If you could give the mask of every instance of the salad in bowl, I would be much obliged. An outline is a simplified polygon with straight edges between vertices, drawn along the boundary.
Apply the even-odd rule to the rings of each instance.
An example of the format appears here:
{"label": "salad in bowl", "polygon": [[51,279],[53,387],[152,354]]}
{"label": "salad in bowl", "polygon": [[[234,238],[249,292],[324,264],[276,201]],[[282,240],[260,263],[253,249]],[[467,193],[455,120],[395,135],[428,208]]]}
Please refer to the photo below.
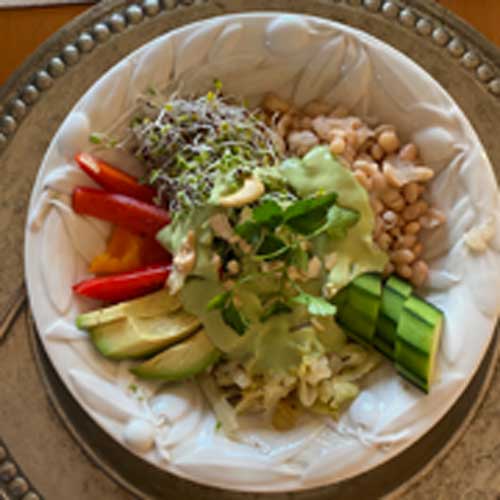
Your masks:
{"label": "salad in bowl", "polygon": [[128,450],[161,469],[211,486],[248,491],[288,491],[327,485],[360,474],[392,458],[429,431],[461,395],[485,353],[498,315],[498,194],[492,170],[477,136],[460,109],[433,79],[405,56],[365,33],[323,19],[277,13],[252,13],[211,19],[169,32],[130,54],[92,86],[67,117],[49,147],[33,192],[26,235],[26,276],[33,313],[45,349],[66,386],[95,422]]}
{"label": "salad in bowl", "polygon": [[430,390],[443,315],[439,310],[413,293],[427,279],[428,267],[422,258],[421,230],[435,228],[446,222],[443,214],[425,202],[426,187],[435,172],[421,163],[415,143],[401,144],[395,127],[388,124],[367,124],[338,106],[335,110],[320,102],[311,102],[301,111],[273,94],[266,95],[260,108],[250,110],[235,98],[224,98],[221,82],[215,82],[215,89],[200,97],[162,96],[152,89],[137,111],[125,136],[119,139],[94,134],[90,140],[106,147],[125,147],[145,165],[142,179],[134,179],[86,152],[77,155],[76,161],[104,190],[76,187],[71,200],[75,213],[98,217],[116,224],[105,252],[95,257],[89,268],[101,276],[75,284],[75,293],[95,299],[115,301],[114,305],[80,315],[76,321],[103,356],[116,360],[138,360],[131,370],[137,377],[173,382],[197,376],[223,430],[230,436],[238,431],[238,414],[261,413],[277,431],[292,428],[303,410],[336,416],[357,396],[363,377],[379,365],[382,355],[394,362],[398,372],[424,391]]}

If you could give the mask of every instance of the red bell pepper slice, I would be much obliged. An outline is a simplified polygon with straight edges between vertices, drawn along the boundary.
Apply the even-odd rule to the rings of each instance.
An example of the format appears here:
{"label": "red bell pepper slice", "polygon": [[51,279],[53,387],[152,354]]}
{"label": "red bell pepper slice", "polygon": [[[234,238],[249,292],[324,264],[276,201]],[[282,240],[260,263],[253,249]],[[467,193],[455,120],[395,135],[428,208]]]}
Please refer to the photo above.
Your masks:
{"label": "red bell pepper slice", "polygon": [[80,295],[99,300],[110,302],[118,302],[128,300],[145,295],[151,292],[161,289],[165,284],[171,270],[171,264],[161,264],[159,265],[149,266],[135,271],[103,277],[93,278],[78,283],[73,286],[74,292]]}
{"label": "red bell pepper slice", "polygon": [[158,207],[121,194],[113,193],[109,193],[101,190],[90,188],[78,187],[73,191],[72,203],[73,209],[76,213],[80,214],[93,216],[107,221],[144,236],[154,237],[159,230],[170,223],[170,217],[168,212]]}
{"label": "red bell pepper slice", "polygon": [[170,253],[166,251],[164,247],[159,244],[155,239],[151,238],[145,238],[143,242],[143,246],[141,252],[141,260],[144,265],[151,265],[161,263],[169,263],[172,261],[172,257]]}
{"label": "red bell pepper slice", "polygon": [[87,153],[79,153],[74,157],[77,163],[84,172],[107,191],[126,195],[151,204],[155,194],[155,190],[148,186],[140,184],[136,178]]}

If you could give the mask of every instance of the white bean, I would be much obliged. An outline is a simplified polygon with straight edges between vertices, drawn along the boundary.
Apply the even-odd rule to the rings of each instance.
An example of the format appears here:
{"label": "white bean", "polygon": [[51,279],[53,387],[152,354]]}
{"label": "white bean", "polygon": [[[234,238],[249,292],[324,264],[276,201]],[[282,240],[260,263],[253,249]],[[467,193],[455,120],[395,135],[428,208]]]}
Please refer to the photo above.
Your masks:
{"label": "white bean", "polygon": [[403,160],[411,162],[413,162],[417,159],[418,155],[418,150],[416,145],[412,143],[408,143],[402,147],[399,153],[399,157]]}
{"label": "white bean", "polygon": [[403,189],[403,193],[406,201],[410,204],[415,203],[417,200],[420,194],[419,186],[416,182],[412,182],[407,184],[406,184]]}
{"label": "white bean", "polygon": [[410,279],[412,276],[413,272],[412,268],[408,265],[407,264],[403,264],[396,267],[397,274],[406,279]]}
{"label": "white bean", "polygon": [[371,155],[376,161],[380,161],[383,157],[384,155],[384,151],[378,143],[376,143],[371,147],[370,152]]}
{"label": "white bean", "polygon": [[424,261],[420,260],[413,264],[412,269],[412,282],[416,287],[420,286],[427,280],[429,273],[429,269],[427,264]]}
{"label": "white bean", "polygon": [[393,252],[392,251],[391,258],[392,262],[396,263],[397,264],[408,264],[414,261],[415,260],[415,256],[413,252],[411,250],[407,249],[400,249]]}
{"label": "white bean", "polygon": [[391,229],[397,225],[398,217],[398,216],[395,212],[391,210],[388,210],[383,213],[382,217],[384,221],[384,223],[387,229]]}
{"label": "white bean", "polygon": [[409,223],[404,227],[404,231],[406,234],[410,234],[414,235],[418,233],[421,229],[419,222],[415,221]]}
{"label": "white bean", "polygon": [[398,136],[394,130],[388,130],[383,132],[382,132],[378,138],[378,143],[383,150],[387,153],[393,153],[399,149],[400,143]]}
{"label": "white bean", "polygon": [[345,150],[346,146],[346,144],[343,138],[336,136],[338,137],[334,137],[330,143],[329,147],[331,152],[336,155],[338,154],[342,154]]}

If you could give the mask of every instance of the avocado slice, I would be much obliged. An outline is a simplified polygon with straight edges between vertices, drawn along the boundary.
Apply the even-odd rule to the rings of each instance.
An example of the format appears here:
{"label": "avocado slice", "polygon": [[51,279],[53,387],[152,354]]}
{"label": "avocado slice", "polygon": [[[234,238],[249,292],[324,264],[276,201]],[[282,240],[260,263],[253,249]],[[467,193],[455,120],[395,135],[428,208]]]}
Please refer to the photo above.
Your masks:
{"label": "avocado slice", "polygon": [[154,357],[132,369],[131,372],[141,378],[152,379],[158,379],[166,381],[178,381],[193,377],[202,372],[218,360],[220,353],[213,345],[203,329],[201,329],[190,337],[158,354]]}
{"label": "avocado slice", "polygon": [[181,308],[181,302],[177,296],[170,295],[168,289],[164,289],[157,292],[135,299],[104,308],[79,315],[76,319],[76,325],[79,329],[88,330],[93,327],[132,316],[144,318],[151,317],[172,312]]}
{"label": "avocado slice", "polygon": [[182,310],[175,313],[169,313],[147,318],[143,318],[131,316],[95,327],[89,330],[92,341],[100,353],[108,358],[117,360],[131,358],[141,358],[155,353],[187,336],[200,327],[199,319]]}
{"label": "avocado slice", "polygon": [[182,310],[178,299],[169,295],[167,290],[148,295],[148,296],[105,308],[82,315],[77,318],[76,324],[81,329],[87,330],[96,349],[104,356],[108,358],[118,360],[130,358],[139,358],[154,354],[167,346],[180,340],[197,330],[201,326],[198,318]]}

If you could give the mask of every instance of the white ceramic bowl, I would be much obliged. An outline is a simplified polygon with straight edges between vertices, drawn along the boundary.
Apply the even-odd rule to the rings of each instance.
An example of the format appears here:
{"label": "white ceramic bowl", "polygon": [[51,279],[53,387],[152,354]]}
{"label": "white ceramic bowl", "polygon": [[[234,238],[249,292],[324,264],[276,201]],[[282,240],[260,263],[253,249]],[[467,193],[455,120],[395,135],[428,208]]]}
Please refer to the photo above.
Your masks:
{"label": "white ceramic bowl", "polygon": [[[92,86],[64,121],[46,153],[33,191],[26,234],[26,275],[33,314],[44,346],[59,375],[80,404],[102,428],[131,451],[163,469],[198,482],[229,489],[252,491],[290,491],[326,485],[360,474],[401,452],[433,427],[459,397],[479,365],[492,336],[500,302],[500,244],[498,194],[491,167],[478,138],[463,113],[437,82],[404,55],[365,33],[319,18],[274,13],[225,16],[197,23],[162,36],[129,55]],[[137,380],[128,371],[128,362],[112,363],[97,355],[87,338],[73,326],[76,315],[95,306],[72,295],[71,285],[86,276],[89,259],[102,250],[109,230],[107,224],[72,213],[68,197],[75,186],[93,184],[73,163],[74,153],[92,150],[87,138],[92,131],[105,131],[120,127],[120,118],[132,107],[139,92],[152,85],[162,88],[173,79],[183,81],[185,91],[205,92],[215,77],[222,79],[226,91],[257,102],[263,93],[273,91],[300,106],[315,98],[349,107],[354,114],[395,124],[402,137],[419,145],[425,163],[437,171],[432,187],[433,202],[447,213],[448,224],[428,238],[426,257],[432,266],[427,297],[446,312],[446,324],[438,362],[439,378],[428,397],[403,382],[387,364],[370,376],[365,389],[338,423],[313,416],[293,431],[283,434],[247,423],[240,442],[232,442],[215,429],[215,419],[194,381],[169,387]],[[490,228],[492,235],[483,253],[472,253],[465,243],[464,236],[473,228]],[[105,158],[134,172],[138,164],[113,150],[105,153]]]}

